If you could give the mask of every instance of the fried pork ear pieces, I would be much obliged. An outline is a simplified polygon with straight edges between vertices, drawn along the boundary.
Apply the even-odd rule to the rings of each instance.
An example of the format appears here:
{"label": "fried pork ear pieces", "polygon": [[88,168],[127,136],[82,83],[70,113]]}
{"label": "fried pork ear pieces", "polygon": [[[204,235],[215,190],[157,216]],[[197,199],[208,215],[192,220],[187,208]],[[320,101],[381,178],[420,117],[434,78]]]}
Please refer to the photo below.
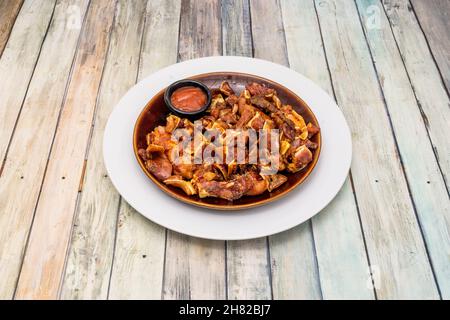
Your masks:
{"label": "fried pork ear pieces", "polygon": [[182,164],[174,164],[173,167],[173,171],[175,175],[180,176],[183,178],[190,179],[194,178],[193,177],[193,173],[195,168],[195,165],[193,164],[184,164],[180,163]]}
{"label": "fried pork ear pieces", "polygon": [[248,174],[250,185],[249,189],[246,193],[246,195],[252,196],[259,195],[263,193],[267,190],[269,185],[267,180],[263,179],[260,175],[253,171]]}
{"label": "fried pork ear pieces", "polygon": [[264,84],[261,84],[254,82],[247,85],[246,84],[246,88],[252,96],[262,96],[271,97],[276,93],[274,89],[266,87]]}
{"label": "fried pork ear pieces", "polygon": [[228,181],[208,181],[205,179],[199,179],[196,184],[198,189],[198,193],[200,198],[211,197],[216,197],[228,200],[230,201],[238,199],[247,193],[250,188],[250,184],[246,175],[240,175],[233,179]]}
{"label": "fried pork ear pieces", "polygon": [[228,105],[229,106],[234,108],[235,105],[237,105],[239,99],[235,94],[231,94],[233,95],[228,96],[225,100]]}
{"label": "fried pork ear pieces", "polygon": [[166,119],[167,123],[165,128],[166,132],[171,133],[177,128],[179,127],[181,120],[180,118],[174,115],[169,115]]}
{"label": "fried pork ear pieces", "polygon": [[213,96],[210,107],[210,111],[211,110],[217,106],[217,105],[225,107],[225,103],[226,103],[222,95],[220,94],[216,94],[218,95]]}
{"label": "fried pork ear pieces", "polygon": [[[199,198],[216,197],[232,201],[245,195],[254,196],[277,189],[287,181],[287,177],[274,171],[271,164],[276,164],[275,170],[295,173],[306,167],[313,159],[312,151],[319,146],[310,140],[320,129],[310,123],[306,124],[304,118],[289,105],[283,105],[277,95],[275,90],[258,83],[250,83],[239,94],[235,94],[228,82],[224,81],[218,89],[213,90],[212,102],[206,114],[193,124],[190,120],[173,115],[167,117],[165,126],[158,126],[146,136],[148,148],[138,150],[139,156],[144,160],[147,170],[166,184],[180,188],[188,195],[198,194]],[[227,141],[235,141],[237,137],[244,137],[246,144],[249,140],[250,129],[257,131],[261,129],[267,130],[278,129],[280,134],[278,143],[280,152],[275,160],[269,156],[271,165],[260,163],[252,165],[248,164],[237,164],[237,159],[228,159],[229,155],[237,153],[237,146],[228,151]],[[222,154],[222,159],[232,163],[206,163],[202,165],[176,162],[177,155],[192,159],[203,159],[203,152],[212,145],[215,157]],[[192,139],[190,149],[177,150],[178,141],[172,140],[172,133],[179,128],[185,129]],[[245,157],[247,161],[258,152],[258,142],[245,148]],[[213,146],[212,130],[214,130],[214,141],[219,142],[219,146]],[[233,132],[226,129],[244,129]],[[201,143],[194,145],[195,138]]]}
{"label": "fried pork ear pieces", "polygon": [[154,144],[149,144],[146,150],[147,152],[151,154],[152,153],[164,152],[165,149],[162,146]]}
{"label": "fried pork ear pieces", "polygon": [[172,165],[165,155],[163,154],[157,154],[159,155],[153,157],[145,162],[145,165],[149,172],[153,174],[158,180],[163,181],[169,178],[172,174]]}
{"label": "fried pork ear pieces", "polygon": [[320,129],[312,124],[313,123],[309,123],[307,124],[308,138],[310,138],[316,134],[320,131]]}
{"label": "fried pork ear pieces", "polygon": [[297,172],[304,168],[308,164],[312,161],[313,157],[312,153],[305,145],[301,145],[301,146],[297,148],[292,158],[294,158],[293,159],[292,163],[289,163],[287,167],[289,171],[293,172]]}
{"label": "fried pork ear pieces", "polygon": [[218,171],[219,171],[225,181],[226,180],[228,179],[228,171],[225,165],[223,164],[216,164],[216,163],[212,166]]}
{"label": "fried pork ear pieces", "polygon": [[177,143],[177,142],[172,140],[171,134],[167,132],[166,131],[165,127],[159,126],[158,125],[151,133],[147,134],[146,138],[147,140],[147,145],[158,145],[164,148],[165,151],[172,149]]}
{"label": "fried pork ear pieces", "polygon": [[138,153],[141,158],[145,161],[148,161],[146,160],[150,159],[150,155],[148,154],[146,150],[141,148],[141,149],[138,150]]}
{"label": "fried pork ear pieces", "polygon": [[288,141],[284,140],[282,140],[280,146],[280,153],[282,156],[286,154],[286,152],[290,149],[291,145]]}
{"label": "fried pork ear pieces", "polygon": [[282,105],[280,99],[275,95],[273,95],[272,98],[272,100],[277,108],[280,109]]}
{"label": "fried pork ear pieces", "polygon": [[267,190],[270,192],[271,192],[279,187],[287,181],[287,177],[281,174],[275,174],[273,175],[265,176],[265,178],[268,182],[268,186]]}
{"label": "fried pork ear pieces", "polygon": [[165,184],[180,188],[181,189],[188,195],[193,195],[197,193],[196,189],[194,187],[190,181],[186,181],[182,179],[184,178],[176,175],[168,177],[164,182]]}
{"label": "fried pork ear pieces", "polygon": [[247,124],[248,127],[254,129],[254,130],[258,130],[262,129],[264,125],[266,120],[263,117],[261,112],[257,112],[249,121]]}
{"label": "fried pork ear pieces", "polygon": [[219,88],[220,92],[222,92],[225,96],[229,96],[234,95],[234,92],[231,87],[227,81],[223,81],[225,82],[222,82]]}

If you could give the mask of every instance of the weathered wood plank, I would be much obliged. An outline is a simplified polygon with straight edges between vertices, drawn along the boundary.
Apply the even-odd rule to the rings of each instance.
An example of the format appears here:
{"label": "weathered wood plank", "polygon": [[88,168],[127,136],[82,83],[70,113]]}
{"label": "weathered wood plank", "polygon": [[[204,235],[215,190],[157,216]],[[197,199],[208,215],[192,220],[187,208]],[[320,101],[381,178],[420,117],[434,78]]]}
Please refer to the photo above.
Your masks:
{"label": "weathered wood plank", "polygon": [[416,0],[411,0],[412,8],[414,11],[430,47],[444,81],[448,92],[450,92],[450,9],[450,1],[446,0],[434,0],[430,1]]}
{"label": "weathered wood plank", "polygon": [[[84,182],[77,210],[61,293],[63,299],[107,299],[113,257],[117,217],[120,196],[115,189],[108,177],[103,161],[102,146],[104,129],[109,115],[114,106],[125,92],[135,83],[138,67],[146,5],[146,1],[130,1],[120,0],[117,6],[115,19],[111,35],[111,41],[103,74],[103,79],[100,88],[92,136],[88,153]],[[146,273],[142,271],[141,276]]]}
{"label": "weathered wood plank", "polygon": [[96,99],[108,45],[110,30],[114,15],[115,1],[93,1],[88,11],[86,21],[74,64],[73,72],[52,148],[41,193],[29,239],[29,244],[24,259],[15,297],[21,299],[34,298],[40,299],[57,297],[60,284],[69,241],[77,198],[79,185],[83,169],[85,154],[96,103]]}
{"label": "weathered wood plank", "polygon": [[[120,209],[113,269],[111,279],[109,299],[161,299],[162,283],[164,268],[165,242],[165,229],[146,219],[133,209],[122,199]],[[147,2],[146,17],[143,39],[138,80],[159,69],[176,62],[177,56],[178,33],[181,1],[152,0]]]}
{"label": "weathered wood plank", "polygon": [[[23,255],[46,165],[51,144],[55,131],[58,117],[69,77],[70,70],[75,53],[80,30],[66,28],[65,18],[68,6],[76,5],[80,8],[81,20],[84,16],[87,6],[88,0],[63,0],[56,5],[54,17],[42,48],[42,53],[37,64],[23,107],[22,116],[19,118],[0,182],[0,245],[0,297],[4,299],[12,298],[20,270]],[[64,46],[59,45],[64,41]]]}
{"label": "weathered wood plank", "polygon": [[147,15],[143,46],[141,55],[138,80],[139,80],[160,69],[176,62],[177,58],[178,37],[180,18],[181,0],[176,0],[169,2],[162,0],[148,1],[147,8]]}
{"label": "weathered wood plank", "polygon": [[56,1],[45,1],[43,4],[37,1],[27,0],[23,5],[2,55],[0,61],[0,97],[0,162],[3,162],[12,133],[18,116],[31,78],[49,25]]}
{"label": "weathered wood plank", "polygon": [[247,56],[252,57],[253,54],[252,49],[252,38],[251,34],[250,11],[248,0],[222,0],[222,16],[223,54],[228,55]]}
{"label": "weathered wood plank", "polygon": [[294,228],[274,236],[269,237],[270,245],[273,294],[274,299],[282,300],[303,299],[314,300],[322,298],[317,263],[314,251],[314,241],[311,230],[311,225],[308,221]]}
{"label": "weathered wood plank", "polygon": [[198,1],[186,0],[182,0],[178,55],[179,60],[186,60],[206,56],[220,55],[222,52],[221,21],[221,13],[220,2],[217,0],[202,0]]}
{"label": "weathered wood plank", "polygon": [[352,132],[354,150],[353,154],[352,175],[370,261],[375,274],[377,296],[382,299],[409,298],[435,299],[439,297],[423,241],[411,201],[394,140],[376,75],[358,16],[355,4],[347,1],[317,0],[316,5],[328,62],[337,100],[343,109]]}
{"label": "weathered wood plank", "polygon": [[[269,247],[271,262],[273,293],[273,299],[320,299],[320,293],[319,280],[310,223],[292,229],[286,232],[269,237]],[[289,65],[279,1],[275,0],[268,1],[250,1],[251,8],[253,43],[255,57],[272,61],[284,65]]]}
{"label": "weathered wood plank", "polygon": [[164,264],[165,240],[165,232],[164,228],[149,221],[144,217],[133,209],[122,199],[120,207],[116,245],[114,256],[114,261],[109,294],[109,299],[160,299],[161,295]]}
{"label": "weathered wood plank", "polygon": [[405,0],[392,0],[384,4],[385,11],[390,22],[392,30],[405,65],[417,100],[422,111],[424,120],[443,174],[448,189],[450,183],[450,145],[448,142],[448,130],[450,122],[450,100],[442,81],[440,75],[416,18],[410,7],[409,1]]}
{"label": "weathered wood plank", "polygon": [[289,65],[285,40],[284,29],[281,14],[280,5],[278,0],[260,1],[250,0],[250,4],[252,23],[251,27],[252,29],[254,54],[255,57],[267,60],[287,66]]}
{"label": "weathered wood plank", "polygon": [[[268,257],[267,237],[245,241],[229,241],[227,244],[227,278],[228,282],[227,287],[228,290],[227,295],[228,299],[271,299],[270,265]],[[247,0],[227,0],[222,2],[223,53],[226,55],[252,56],[252,45],[249,4]]]}
{"label": "weathered wood plank", "polygon": [[[202,240],[178,234],[172,231],[167,231],[167,239],[164,280],[163,287],[163,299],[224,299],[226,295],[225,282],[225,243],[221,241]],[[220,2],[216,0],[208,0],[196,1],[182,0],[181,13],[179,47],[179,60],[185,60],[203,56],[220,55],[222,51],[222,45],[220,15],[221,15]]]}
{"label": "weathered wood plank", "polygon": [[[389,112],[412,195],[434,269],[443,298],[450,298],[450,265],[449,261],[450,253],[450,204],[445,184],[434,155],[420,111],[417,105],[416,100],[390,28],[388,19],[384,13],[378,0],[357,0],[358,7],[379,78]],[[369,6],[376,6],[380,7],[379,27],[370,28]]]}
{"label": "weathered wood plank", "polygon": [[267,237],[243,241],[227,241],[227,261],[228,299],[262,299],[266,300],[272,298],[271,281],[271,273],[268,255]]}
{"label": "weathered wood plank", "polygon": [[[348,178],[341,190],[333,201],[317,216],[312,219],[312,224],[319,270],[322,295],[324,299],[374,299],[373,288],[367,286],[368,275],[368,263],[357,210],[350,181]],[[290,67],[300,72],[317,83],[333,97],[333,92],[325,57],[317,18],[313,1],[309,0],[296,1],[292,0],[282,0],[281,3]]]}
{"label": "weathered wood plank", "polygon": [[0,58],[2,54],[7,42],[15,21],[18,14],[23,3],[23,0],[4,0],[0,2]]}

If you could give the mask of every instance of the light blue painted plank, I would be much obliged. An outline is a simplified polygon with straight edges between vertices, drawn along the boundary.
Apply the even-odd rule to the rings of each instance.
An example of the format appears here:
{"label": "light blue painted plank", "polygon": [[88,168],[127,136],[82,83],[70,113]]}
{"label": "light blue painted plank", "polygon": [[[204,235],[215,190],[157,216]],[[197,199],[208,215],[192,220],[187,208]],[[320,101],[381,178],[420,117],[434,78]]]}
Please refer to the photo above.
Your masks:
{"label": "light blue painted plank", "polygon": [[[417,103],[388,21],[380,2],[376,0],[356,0],[361,18],[380,81],[384,94],[411,191],[419,219],[436,276],[443,298],[450,299],[450,204],[444,180],[441,174]],[[416,50],[413,46],[409,50]]]}
{"label": "light blue painted plank", "polygon": [[[318,216],[314,217],[312,221],[323,299],[374,299],[374,291],[367,283],[370,278],[368,271],[368,264],[356,206],[349,180],[347,180],[339,194]],[[313,1],[309,0],[282,0],[281,3],[290,67],[306,76],[317,83],[332,96],[333,94],[321,39],[319,27]]]}
{"label": "light blue painted plank", "polygon": [[352,132],[353,148],[352,177],[359,209],[370,262],[375,273],[375,282],[377,297],[381,299],[439,299],[438,292],[414,210],[393,135],[376,74],[360,22],[355,2],[344,0],[316,0],[315,2],[327,57],[337,101],[343,110]]}
{"label": "light blue painted plank", "polygon": [[[297,227],[285,232],[269,237],[269,245],[271,260],[273,295],[274,299],[321,299],[318,271],[314,254],[314,244],[310,224],[305,223]],[[272,61],[284,65],[289,65],[288,61],[280,4],[278,0],[269,0],[265,1],[253,0],[250,4],[252,23],[253,44],[255,57]]]}

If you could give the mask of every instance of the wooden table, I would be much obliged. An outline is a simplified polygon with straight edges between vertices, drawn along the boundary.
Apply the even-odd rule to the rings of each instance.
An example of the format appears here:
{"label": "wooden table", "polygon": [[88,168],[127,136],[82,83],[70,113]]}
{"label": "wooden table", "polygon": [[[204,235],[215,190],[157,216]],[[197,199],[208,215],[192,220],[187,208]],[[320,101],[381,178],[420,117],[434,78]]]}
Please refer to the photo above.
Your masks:
{"label": "wooden table", "polygon": [[[0,298],[9,299],[108,299],[201,299],[339,299],[450,298],[450,203],[449,199],[450,159],[449,127],[450,123],[450,1],[446,0],[354,0],[185,0],[181,1],[31,0],[1,0],[0,5],[0,215]],[[121,199],[108,178],[102,161],[102,134],[109,114],[122,95],[139,80],[162,67],[187,59],[221,54],[252,56],[286,65],[312,79],[334,97],[344,113],[351,129],[354,149],[351,172],[344,186],[332,203],[313,219],[281,234],[248,241],[208,241],[185,236],[165,229],[145,219]]]}

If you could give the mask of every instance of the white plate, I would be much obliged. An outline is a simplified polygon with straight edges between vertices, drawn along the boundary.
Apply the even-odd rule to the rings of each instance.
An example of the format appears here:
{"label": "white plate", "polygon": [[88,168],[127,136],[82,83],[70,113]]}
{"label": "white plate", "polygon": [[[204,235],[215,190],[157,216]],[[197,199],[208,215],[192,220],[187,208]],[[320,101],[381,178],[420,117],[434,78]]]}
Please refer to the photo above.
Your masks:
{"label": "white plate", "polygon": [[[209,57],[182,62],[169,66],[149,76],[137,84],[121,99],[109,118],[105,131],[103,148],[105,164],[113,184],[126,201],[145,217],[163,226],[178,232],[202,238],[229,240],[247,239],[271,235],[291,228],[307,220],[324,208],[335,196],[343,184],[350,168],[352,148],[350,132],[342,113],[331,97],[311,81],[291,69],[263,60],[240,57]],[[134,155],[132,140],[135,121],[146,104],[154,95],[174,81],[198,74],[221,71],[249,73],[275,81],[291,90],[303,99],[313,111],[321,127],[322,147],[318,163],[309,177],[299,186],[282,199],[260,207],[245,210],[224,212],[201,208],[183,203],[165,194],[142,172]]]}

